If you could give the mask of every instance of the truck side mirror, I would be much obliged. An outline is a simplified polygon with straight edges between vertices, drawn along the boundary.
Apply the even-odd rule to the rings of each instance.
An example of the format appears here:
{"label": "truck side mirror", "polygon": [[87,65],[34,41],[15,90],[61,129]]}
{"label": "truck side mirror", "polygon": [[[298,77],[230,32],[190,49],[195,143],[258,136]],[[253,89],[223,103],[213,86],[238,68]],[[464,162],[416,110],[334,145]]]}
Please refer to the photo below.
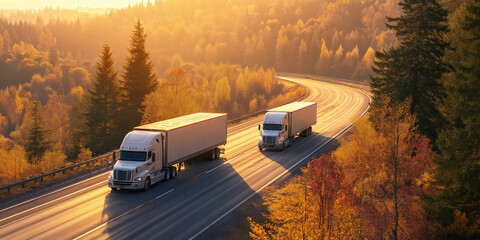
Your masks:
{"label": "truck side mirror", "polygon": [[261,125],[258,125],[258,130],[261,131]]}
{"label": "truck side mirror", "polygon": [[153,153],[152,158],[152,163],[155,162],[155,153]]}

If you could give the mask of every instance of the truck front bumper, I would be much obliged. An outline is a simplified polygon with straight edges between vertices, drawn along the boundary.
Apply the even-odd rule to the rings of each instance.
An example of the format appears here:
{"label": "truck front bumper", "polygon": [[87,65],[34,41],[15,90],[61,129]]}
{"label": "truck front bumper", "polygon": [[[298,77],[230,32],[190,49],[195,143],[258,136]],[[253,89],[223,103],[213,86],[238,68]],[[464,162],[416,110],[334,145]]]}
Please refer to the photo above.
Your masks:
{"label": "truck front bumper", "polygon": [[258,143],[258,147],[259,149],[272,150],[280,150],[284,147],[283,146],[282,144],[268,144]]}
{"label": "truck front bumper", "polygon": [[120,181],[108,180],[108,187],[112,188],[129,189],[143,189],[144,187],[144,181],[140,182],[124,182]]}

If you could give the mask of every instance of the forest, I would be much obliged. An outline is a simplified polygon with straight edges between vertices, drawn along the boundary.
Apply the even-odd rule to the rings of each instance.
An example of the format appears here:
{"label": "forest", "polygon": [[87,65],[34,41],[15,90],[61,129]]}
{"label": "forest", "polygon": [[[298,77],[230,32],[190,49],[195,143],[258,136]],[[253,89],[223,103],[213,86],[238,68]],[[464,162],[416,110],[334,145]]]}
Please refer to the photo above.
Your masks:
{"label": "forest", "polygon": [[[373,101],[368,115],[356,121],[351,131],[334,151],[313,160],[296,176],[283,185],[270,188],[263,194],[264,221],[249,218],[250,236],[256,239],[480,239],[480,124],[480,75],[480,3],[476,0],[324,0],[193,0],[186,4],[181,0],[158,0],[147,4],[102,12],[83,12],[75,10],[47,9],[24,11],[0,11],[0,159],[0,184],[11,182],[110,151],[118,146],[124,134],[134,126],[199,111],[228,112],[230,119],[282,104],[303,94],[304,88],[276,80],[276,72],[309,73],[370,83]],[[117,117],[126,114],[131,116],[128,120]]]}
{"label": "forest", "polygon": [[[0,154],[4,163],[0,168],[0,183],[4,184],[45,172],[113,150],[118,147],[125,133],[137,125],[170,118],[201,111],[216,112],[227,112],[232,119],[274,106],[278,106],[301,96],[305,90],[298,85],[277,81],[274,68],[257,67],[252,68],[230,63],[196,63],[183,61],[178,55],[160,72],[156,71],[145,44],[147,40],[142,21],[138,19],[132,22],[133,29],[130,41],[125,47],[129,49],[129,53],[120,69],[116,67],[111,48],[108,42],[98,46],[98,57],[96,62],[75,59],[69,51],[65,52],[58,48],[56,38],[47,30],[38,31],[42,26],[22,23],[11,25],[15,31],[4,29],[0,39],[2,48],[0,59],[1,78],[0,103]],[[29,38],[32,32],[38,32],[38,44]],[[131,116],[128,121],[121,121],[125,115]]]}
{"label": "forest", "polygon": [[364,81],[368,80],[374,55],[374,50],[391,47],[396,43],[395,33],[385,27],[385,16],[396,16],[400,13],[397,0],[376,0],[354,1],[333,0],[327,1],[305,0],[262,0],[258,1],[236,0],[194,0],[186,4],[181,0],[158,0],[145,6],[137,5],[125,9],[113,10],[103,15],[90,15],[72,10],[61,10],[47,9],[25,12],[8,11],[0,25],[1,32],[8,31],[11,43],[26,39],[36,47],[47,38],[55,38],[56,49],[65,54],[70,53],[74,59],[94,61],[98,55],[98,47],[107,41],[112,48],[115,62],[120,65],[127,52],[128,38],[132,23],[140,15],[149,39],[147,45],[157,71],[162,75],[178,57],[188,62],[201,63],[229,63],[252,67],[274,68],[278,71],[310,73]]}
{"label": "forest", "polygon": [[401,14],[397,16],[388,16],[385,20],[387,28],[395,32],[398,43],[386,49],[376,50],[370,80],[373,101],[367,115],[354,122],[352,131],[343,138],[336,149],[310,161],[300,175],[294,176],[283,185],[271,187],[264,192],[261,210],[264,219],[248,218],[251,239],[260,239],[479,239],[480,235],[480,118],[480,2],[475,0],[457,1],[415,0],[400,1]]}
{"label": "forest", "polygon": [[[222,1],[216,0],[194,1],[187,5],[178,0],[169,0],[133,6],[124,9],[89,12],[63,9],[45,9],[24,11],[2,10],[0,20],[0,113],[1,153],[7,160],[0,173],[0,183],[10,182],[112,150],[120,143],[122,135],[136,124],[160,120],[197,111],[225,111],[232,118],[284,103],[303,94],[303,88],[275,80],[275,71],[310,73],[367,81],[375,50],[393,46],[397,40],[392,32],[381,21],[385,15],[398,15],[397,1],[326,1],[319,4],[315,1]],[[138,76],[132,70],[135,63],[129,62],[135,54],[131,47],[135,38],[133,26],[141,27],[142,53],[145,60],[143,68],[149,73],[145,80],[150,89],[138,89],[127,80]],[[35,148],[29,154],[29,139],[32,135],[44,143],[42,150]],[[114,116],[133,111],[135,116],[131,123],[118,121]],[[41,156],[42,164],[28,165]],[[101,115],[99,105],[108,110],[108,114]],[[103,127],[95,127],[95,122],[103,122]],[[109,94],[99,94],[108,89]],[[100,142],[110,142],[106,146]]]}

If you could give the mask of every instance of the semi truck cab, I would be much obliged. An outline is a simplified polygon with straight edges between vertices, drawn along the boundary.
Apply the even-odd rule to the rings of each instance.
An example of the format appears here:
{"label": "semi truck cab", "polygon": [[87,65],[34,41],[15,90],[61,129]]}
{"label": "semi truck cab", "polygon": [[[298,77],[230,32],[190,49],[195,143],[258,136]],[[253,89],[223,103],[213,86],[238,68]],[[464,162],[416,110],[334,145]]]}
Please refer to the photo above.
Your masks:
{"label": "semi truck cab", "polygon": [[153,184],[159,181],[173,177],[176,175],[176,169],[164,168],[163,159],[163,147],[162,142],[163,137],[162,133],[157,132],[137,131],[132,131],[125,136],[119,151],[119,158],[108,178],[108,186],[114,189],[120,188],[125,189],[142,189],[146,190]]}
{"label": "semi truck cab", "polygon": [[258,127],[260,134],[258,144],[258,148],[261,150],[265,149],[282,150],[292,145],[297,134],[304,136],[309,136],[312,132],[312,128],[311,126],[316,124],[317,114],[317,104],[314,102],[294,102],[276,108],[270,109],[265,115],[263,123],[263,128],[260,124]]}
{"label": "semi truck cab", "polygon": [[268,112],[265,116],[263,124],[263,128],[259,124],[259,130],[261,134],[258,145],[259,149],[263,149],[263,148],[283,150],[284,149],[292,144],[293,139],[289,138],[288,129],[288,114],[283,112]]}

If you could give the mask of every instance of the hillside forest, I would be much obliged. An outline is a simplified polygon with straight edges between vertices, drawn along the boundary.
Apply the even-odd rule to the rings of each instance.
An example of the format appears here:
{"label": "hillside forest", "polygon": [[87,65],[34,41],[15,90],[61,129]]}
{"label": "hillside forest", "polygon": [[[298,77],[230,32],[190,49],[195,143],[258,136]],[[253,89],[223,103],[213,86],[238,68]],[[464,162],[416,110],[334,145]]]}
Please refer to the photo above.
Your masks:
{"label": "hillside forest", "polygon": [[[320,3],[313,1],[221,1],[217,0],[193,1],[187,5],[177,0],[168,0],[98,13],[61,9],[48,9],[23,11],[3,10],[0,20],[0,111],[1,155],[5,161],[0,172],[1,183],[7,183],[112,150],[119,145],[124,134],[135,125],[198,111],[215,111],[228,112],[231,119],[292,100],[304,93],[302,88],[275,79],[275,71],[285,71],[320,74],[366,81],[375,50],[394,45],[396,41],[392,31],[388,30],[382,22],[385,14],[395,15],[399,12],[395,1],[328,1]],[[115,116],[134,112],[131,123],[114,120]],[[146,89],[135,89],[139,84],[132,82],[135,77],[145,78]],[[140,65],[129,60],[141,55],[144,60]],[[135,75],[135,69],[144,69],[148,76]],[[43,142],[40,149],[28,149],[38,141]],[[108,114],[100,114],[101,108],[108,109]]]}

